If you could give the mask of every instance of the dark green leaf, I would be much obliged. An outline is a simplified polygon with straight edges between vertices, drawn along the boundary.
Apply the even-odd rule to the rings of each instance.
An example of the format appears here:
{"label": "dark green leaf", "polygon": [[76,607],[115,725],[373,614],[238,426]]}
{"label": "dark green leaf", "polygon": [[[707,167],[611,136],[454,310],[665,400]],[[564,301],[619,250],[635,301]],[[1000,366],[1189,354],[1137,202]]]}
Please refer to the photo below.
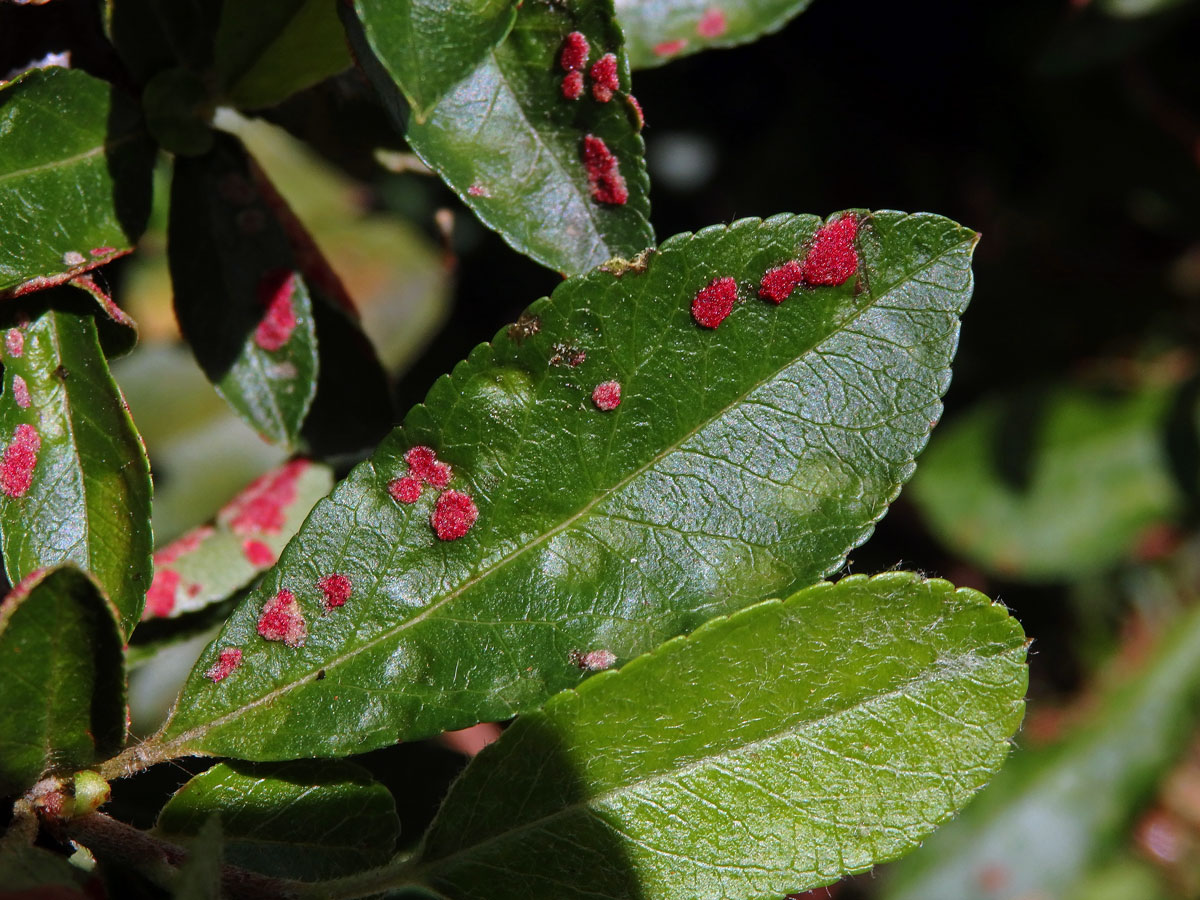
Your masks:
{"label": "dark green leaf", "polygon": [[143,84],[160,71],[181,64],[199,73],[212,63],[214,37],[223,0],[105,0],[105,30],[121,58],[137,82]]}
{"label": "dark green leaf", "polygon": [[197,155],[205,153],[212,147],[214,136],[209,123],[215,108],[215,102],[210,92],[209,79],[184,67],[178,67],[161,71],[152,78],[143,90],[142,101],[148,130],[162,148],[174,154]]}
{"label": "dark green leaf", "polygon": [[887,900],[951,900],[979,896],[979,883],[997,884],[988,900],[1062,896],[1093,866],[1103,862],[1126,833],[1128,825],[1147,794],[1182,749],[1195,725],[1200,684],[1200,609],[1193,609],[1158,649],[1135,682],[1123,684],[1105,700],[1090,723],[1053,748],[1021,752],[960,819],[933,837],[927,846],[894,871]]}
{"label": "dark green leaf", "polygon": [[63,900],[75,897],[85,898],[84,885],[88,880],[88,874],[73,865],[63,856],[35,846],[23,845],[15,841],[7,840],[0,842],[0,882],[12,900]]}
{"label": "dark green leaf", "polygon": [[339,761],[305,761],[279,765],[219,764],[187,782],[164,807],[156,829],[169,838],[194,834],[210,816],[219,815],[225,838],[225,862],[270,875],[308,880],[328,879],[380,865],[391,856],[400,827],[391,793],[359,766]]}
{"label": "dark green leaf", "polygon": [[125,718],[122,638],[117,627],[117,613],[90,577],[69,565],[32,574],[0,603],[0,757],[0,796],[21,792],[50,772],[70,772],[107,758],[119,749],[124,739]]}
{"label": "dark green leaf", "polygon": [[728,47],[749,42],[780,29],[793,17],[806,10],[811,0],[668,0],[614,0],[615,11],[624,32],[631,66],[635,69],[657,66],[681,56],[717,47]]}
{"label": "dark green leaf", "polygon": [[[323,501],[197,665],[163,737],[174,748],[261,759],[352,753],[527,710],[583,677],[573,651],[601,646],[627,660],[712,617],[817,580],[841,566],[849,549],[864,541],[912,471],[948,382],[960,314],[969,297],[974,233],[938,216],[864,213],[858,239],[859,273],[840,286],[806,289],[779,306],[753,296],[766,269],[805,252],[821,220],[787,215],[677,236],[637,263],[568,280],[437,383],[423,404]],[[453,467],[452,488],[474,498],[479,520],[462,540],[438,541],[430,522],[439,492],[427,486],[416,504],[397,503],[388,484],[408,472],[405,454],[423,444]],[[718,330],[700,329],[689,314],[694,295],[717,276],[735,278],[745,298]],[[280,590],[291,591],[308,624],[303,647],[262,639],[255,623]],[[318,581],[333,573],[347,576],[354,589],[345,606],[327,613]],[[218,685],[204,677],[222,651],[236,647],[245,655],[241,669]],[[593,388],[613,378],[622,384],[622,405],[607,414],[593,406]]]}
{"label": "dark green leaf", "polygon": [[518,4],[511,0],[463,0],[450,4],[433,0],[355,0],[353,5],[367,40],[411,105],[418,120],[423,121],[440,100],[482,63],[491,50],[507,36],[516,21]]}
{"label": "dark green leaf", "polygon": [[94,575],[118,611],[123,635],[128,636],[140,617],[151,576],[152,535],[150,525],[151,484],[145,451],[102,351],[93,308],[78,292],[65,288],[47,294],[54,305],[8,303],[0,325],[5,331],[3,393],[0,397],[0,439],[5,447],[0,467],[0,517],[5,567],[12,583],[38,569],[71,561]]}
{"label": "dark green leaf", "polygon": [[[434,106],[425,122],[411,117],[396,85],[398,62],[394,46],[374,44],[374,35],[347,12],[344,17],[355,54],[414,149],[459,195],[484,223],[496,230],[513,248],[558,271],[575,275],[614,257],[632,257],[653,243],[640,121],[627,101],[631,84],[621,36],[608,2],[567,1],[556,3],[524,3],[509,36]],[[566,34],[578,30],[589,39],[592,65],[605,53],[615,53],[620,88],[609,102],[597,102],[588,89],[575,101],[563,99],[560,55]],[[594,198],[583,156],[586,135],[598,136],[615,158],[628,192],[627,203],[601,202]]]}
{"label": "dark green leaf", "polygon": [[203,820],[195,823],[194,838],[188,842],[188,857],[179,870],[175,878],[172,893],[173,900],[219,900],[223,897],[221,878],[224,852],[223,831],[220,817],[214,814]]}
{"label": "dark green leaf", "polygon": [[520,718],[472,763],[454,786],[416,856],[399,867],[395,883],[417,882],[446,898],[724,897],[773,898],[826,884],[907,852],[966,803],[1002,764],[1022,716],[1026,680],[1024,633],[1002,607],[973,591],[894,572],[874,579],[857,576],[807,589],[782,602],[770,601],[708,624],[611,673],[551,698],[543,710]]}
{"label": "dark green leaf", "polygon": [[243,109],[257,109],[279,103],[294,93],[350,67],[352,63],[336,10],[336,3],[329,0],[261,0],[255,3],[225,3],[216,37],[215,65],[222,92],[229,102]]}
{"label": "dark green leaf", "polygon": [[23,293],[64,282],[130,251],[144,228],[149,213],[153,147],[140,122],[137,105],[114,87],[77,70],[49,68],[33,70],[0,89],[0,296]]}
{"label": "dark green leaf", "polygon": [[1140,537],[1181,513],[1184,499],[1169,470],[1164,432],[1173,392],[1159,385],[1121,394],[1065,387],[1047,391],[1030,391],[984,402],[936,434],[911,491],[932,531],[951,549],[984,568],[1008,578],[1069,579],[1108,568],[1137,550]]}
{"label": "dark green leaf", "polygon": [[147,596],[144,619],[171,617],[196,612],[211,604],[226,599],[274,563],[282,549],[298,529],[316,501],[328,493],[334,481],[331,468],[299,458],[258,478],[224,508],[213,524],[193,529],[154,554],[154,579]]}

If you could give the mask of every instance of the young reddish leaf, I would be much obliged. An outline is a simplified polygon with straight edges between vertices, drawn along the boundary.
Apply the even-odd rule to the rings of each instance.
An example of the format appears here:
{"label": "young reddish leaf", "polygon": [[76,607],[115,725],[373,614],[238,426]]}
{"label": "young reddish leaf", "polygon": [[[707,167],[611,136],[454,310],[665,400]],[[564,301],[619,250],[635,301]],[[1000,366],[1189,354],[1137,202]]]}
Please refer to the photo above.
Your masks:
{"label": "young reddish leaf", "polygon": [[[753,296],[766,270],[805,254],[822,222],[809,215],[747,221],[677,237],[637,262],[567,280],[525,315],[526,328],[505,329],[434,385],[426,401],[314,510],[300,531],[198,663],[158,743],[164,752],[202,752],[262,759],[357,752],[527,710],[585,676],[572,655],[604,649],[626,660],[710,618],[818,579],[842,565],[849,550],[864,540],[913,470],[947,386],[961,310],[969,298],[974,233],[933,215],[859,214],[858,274],[840,285],[807,288],[779,305]],[[743,297],[717,330],[700,327],[691,317],[692,298],[715,279],[727,277],[744,286]],[[286,589],[307,623],[303,646],[262,638],[257,629],[266,605]],[[431,462],[420,446],[453,469],[445,489],[425,483],[414,503],[393,497],[390,486]],[[334,573],[350,578],[354,591],[346,605],[328,610],[321,580]],[[238,671],[216,685],[205,675],[225,646],[244,651]],[[591,399],[596,384],[612,380],[622,385],[618,410],[602,413]],[[561,362],[567,345],[586,352],[577,366]]]}

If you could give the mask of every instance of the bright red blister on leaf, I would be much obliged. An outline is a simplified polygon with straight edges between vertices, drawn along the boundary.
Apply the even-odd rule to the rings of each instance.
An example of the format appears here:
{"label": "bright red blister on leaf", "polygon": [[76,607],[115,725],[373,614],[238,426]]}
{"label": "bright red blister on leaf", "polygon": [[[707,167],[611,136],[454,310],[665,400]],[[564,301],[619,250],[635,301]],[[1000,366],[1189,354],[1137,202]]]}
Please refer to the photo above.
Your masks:
{"label": "bright red blister on leaf", "polygon": [[184,556],[196,550],[215,530],[212,526],[205,525],[197,527],[182,535],[154,554],[153,560],[156,567],[169,566]]}
{"label": "bright red blister on leaf", "polygon": [[23,352],[24,344],[24,334],[17,328],[11,328],[7,330],[5,337],[5,346],[9,354],[14,357],[21,357]]}
{"label": "bright red blister on leaf", "polygon": [[287,646],[295,648],[303,645],[308,634],[305,620],[293,593],[286,589],[281,589],[276,595],[265,603],[257,625],[258,633],[268,641],[283,641]]}
{"label": "bright red blister on leaf", "polygon": [[764,275],[760,284],[759,296],[771,300],[777,304],[788,298],[792,293],[804,280],[804,267],[798,262],[793,260],[787,262],[780,266],[768,270]]}
{"label": "bright red blister on leaf", "polygon": [[107,247],[98,247],[90,250],[90,254],[94,257],[99,257],[109,255],[117,252],[117,248]]}
{"label": "bright red blister on leaf", "polygon": [[672,56],[682,51],[687,45],[687,40],[680,38],[661,42],[653,47],[653,52],[659,56]]}
{"label": "bright red blister on leaf", "polygon": [[343,574],[334,573],[323,577],[318,582],[318,586],[324,594],[326,610],[331,610],[343,606],[350,597],[352,592],[352,586],[350,578]]}
{"label": "bright red blister on leaf", "polygon": [[639,102],[634,95],[630,94],[625,96],[625,101],[630,111],[633,115],[634,125],[639,132],[645,127],[645,119],[644,112]]}
{"label": "bright red blister on leaf", "polygon": [[858,232],[858,218],[852,215],[847,215],[818,229],[814,237],[812,246],[803,263],[805,282],[811,285],[839,286],[854,275],[858,267],[858,257],[854,242]]}
{"label": "bright red blister on leaf", "polygon": [[604,103],[609,102],[615,92],[619,90],[617,59],[613,53],[606,53],[591,67],[590,74],[592,81],[592,93],[595,100]]}
{"label": "bright red blister on leaf", "polygon": [[575,31],[568,34],[564,40],[564,44],[560,56],[560,65],[564,71],[571,72],[582,68],[586,63],[590,53],[588,41],[581,32]]}
{"label": "bright red blister on leaf", "polygon": [[41,443],[40,435],[30,424],[20,424],[15,430],[13,439],[4,452],[0,465],[0,490],[10,497],[17,498],[24,496],[31,485]]}
{"label": "bright red blister on leaf", "polygon": [[426,446],[421,445],[411,448],[405,455],[405,460],[409,466],[411,476],[438,488],[443,488],[448,485],[452,477],[452,468],[446,463],[438,461],[435,451]]}
{"label": "bright red blister on leaf", "polygon": [[295,501],[298,480],[311,464],[308,460],[296,459],[252,482],[244,491],[222,510],[221,517],[227,520],[231,530],[240,535],[252,535],[260,533],[278,534],[285,525],[287,508]]}
{"label": "bright red blister on leaf", "polygon": [[215,683],[222,681],[230,675],[241,663],[243,655],[241,649],[229,647],[221,650],[217,662],[206,671],[205,676]]}
{"label": "bright red blister on leaf", "polygon": [[400,478],[392,479],[388,485],[388,492],[396,502],[407,504],[415,503],[420,497],[422,492],[422,483],[418,478],[411,476],[405,476]]}
{"label": "bright red blister on leaf", "polygon": [[14,399],[19,408],[26,409],[30,407],[31,403],[31,399],[26,382],[21,375],[14,375],[12,383],[12,391]]}
{"label": "bright red blister on leaf", "polygon": [[293,303],[296,279],[296,273],[282,269],[268,272],[261,279],[258,286],[259,300],[267,310],[256,328],[254,338],[257,345],[265,351],[277,351],[288,342],[297,324],[297,320]]}
{"label": "bright red blister on leaf", "polygon": [[249,539],[243,542],[242,547],[243,555],[252,566],[262,569],[273,565],[276,559],[274,551],[267,545],[260,541]]}
{"label": "bright red blister on leaf", "polygon": [[468,188],[467,192],[469,196],[484,197],[490,197],[491,195],[487,187],[477,182],[471,184]]}
{"label": "bright red blister on leaf", "polygon": [[590,134],[585,136],[583,144],[583,160],[588,177],[593,199],[600,203],[615,205],[622,205],[628,201],[628,192],[624,178],[620,173],[618,160],[609,150],[603,140]]}
{"label": "bright red blister on leaf", "polygon": [[473,500],[465,493],[449,489],[439,496],[431,520],[431,524],[438,538],[445,541],[455,540],[464,536],[471,528],[478,518],[478,510]]}
{"label": "bright red blister on leaf", "polygon": [[573,71],[566,74],[563,78],[561,85],[561,93],[564,99],[571,100],[576,100],[583,94],[584,86],[584,77],[582,71]]}
{"label": "bright red blister on leaf", "polygon": [[147,593],[144,618],[154,618],[170,616],[174,609],[176,596],[181,576],[175,570],[163,568],[156,568],[151,585]]}
{"label": "bright red blister on leaf", "polygon": [[609,381],[597,385],[593,391],[592,398],[594,404],[600,411],[614,411],[621,403],[621,387],[618,381]]}
{"label": "bright red blister on leaf", "polygon": [[707,38],[715,38],[724,34],[727,28],[727,23],[723,12],[718,8],[712,7],[705,12],[697,23],[696,30],[698,35]]}
{"label": "bright red blister on leaf", "polygon": [[737,283],[733,277],[719,277],[711,281],[709,285],[699,291],[693,300],[691,310],[694,320],[702,327],[716,329],[731,312],[737,299]]}

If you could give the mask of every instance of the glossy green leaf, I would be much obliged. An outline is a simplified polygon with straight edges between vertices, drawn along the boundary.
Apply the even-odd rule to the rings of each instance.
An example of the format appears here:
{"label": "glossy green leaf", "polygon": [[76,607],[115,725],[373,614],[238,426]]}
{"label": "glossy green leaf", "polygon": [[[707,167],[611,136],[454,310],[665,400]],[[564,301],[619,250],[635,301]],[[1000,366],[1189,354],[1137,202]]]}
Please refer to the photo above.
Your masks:
{"label": "glossy green leaf", "polygon": [[224,856],[227,863],[267,874],[308,880],[329,879],[383,864],[392,854],[400,827],[391,793],[359,766],[342,761],[305,761],[285,764],[219,764],[190,780],[170,800],[159,815],[157,831],[170,838],[195,834],[212,815],[219,815],[225,839]]}
{"label": "glossy green leaf", "polygon": [[314,504],[328,493],[334,482],[331,468],[305,459],[297,459],[258,478],[221,510],[215,522],[189,531],[154,554],[154,579],[148,593],[143,619],[170,617],[196,612],[215,602],[228,598],[275,562],[282,549],[299,528]]}
{"label": "glossy green leaf", "polygon": [[[639,119],[627,100],[631,83],[621,35],[608,2],[569,1],[557,3],[524,3],[509,36],[434,106],[425,122],[412,118],[396,84],[398,61],[391,46],[373,43],[373,35],[348,11],[343,16],[357,58],[416,153],[442,177],[485,224],[495,229],[514,249],[566,274],[579,274],[613,257],[631,257],[655,242],[649,222],[648,182]],[[563,73],[559,60],[566,34],[581,31],[589,39],[592,64],[606,53],[615,53],[620,88],[609,102],[597,102],[588,90],[574,102],[562,98]],[[600,137],[616,160],[628,192],[627,203],[605,203],[594,199],[583,157],[585,135]]]}
{"label": "glossy green leaf", "polygon": [[35,574],[17,586],[0,604],[0,758],[0,796],[11,795],[28,788],[49,772],[68,773],[113,755],[123,743],[125,722],[122,638],[117,627],[116,612],[89,576],[69,565]]}
{"label": "glossy green leaf", "polygon": [[[168,251],[177,317],[181,328],[208,377],[235,410],[266,438],[289,447],[297,445],[311,413],[318,424],[304,432],[311,444],[343,451],[354,450],[379,434],[388,414],[385,376],[358,324],[345,291],[301,226],[234,136],[221,134],[210,154],[177,160],[172,187]],[[319,393],[325,401],[312,408]]]}
{"label": "glossy green leaf", "polygon": [[[849,549],[863,542],[911,472],[947,385],[961,311],[969,299],[974,233],[938,216],[864,213],[858,243],[860,274],[840,286],[809,289],[778,306],[753,296],[765,269],[803,252],[821,222],[816,217],[785,215],[677,236],[637,263],[569,279],[436,384],[422,404],[314,510],[301,530],[197,664],[163,736],[171,748],[264,759],[361,751],[527,710],[583,677],[572,651],[602,646],[625,660],[703,622],[781,591],[811,584],[841,566]],[[388,483],[408,472],[405,453],[424,444],[454,468],[450,486],[477,504],[479,520],[461,540],[439,541],[430,525],[439,492],[428,486],[416,504],[401,504],[389,497]],[[282,589],[293,593],[308,630],[303,647],[263,639],[255,629],[264,605]],[[716,276],[736,278],[745,298],[717,330],[699,328],[689,314],[693,297]],[[318,581],[331,573],[347,576],[353,591],[343,607],[327,612]],[[217,685],[204,676],[223,650],[234,646],[245,654],[241,668]],[[620,408],[605,414],[592,403],[593,388],[613,378],[623,385]]]}
{"label": "glossy green leaf", "polygon": [[886,900],[958,900],[979,895],[980,883],[994,884],[989,900],[1063,896],[1091,867],[1104,861],[1124,835],[1139,806],[1182,749],[1195,726],[1200,692],[1200,609],[1193,609],[1179,622],[1136,680],[1123,684],[1105,700],[1090,723],[1053,748],[1021,752],[960,819],[935,835],[929,844],[894,871]]}
{"label": "glossy green leaf", "polygon": [[976,592],[900,571],[872,579],[856,576],[806,589],[783,602],[773,600],[711,623],[611,672],[552,698],[542,710],[519,718],[498,741],[479,755],[455,784],[417,854],[401,865],[390,887],[412,881],[449,900],[473,898],[698,897],[772,898],[822,885],[906,853],[966,803],[1002,763],[1022,716],[1026,680],[1024,633],[1004,609]]}
{"label": "glossy green leaf", "polygon": [[423,121],[438,103],[455,85],[473,72],[493,49],[505,39],[516,21],[518,4],[512,0],[462,0],[450,4],[436,0],[354,0],[354,10],[362,24],[365,37],[411,105],[418,120]]}
{"label": "glossy green leaf", "polygon": [[23,293],[65,281],[130,251],[144,228],[148,217],[154,148],[142,126],[136,103],[116,88],[81,71],[54,67],[33,70],[0,88],[0,296]]}
{"label": "glossy green leaf", "polygon": [[750,42],[782,28],[790,19],[806,10],[812,0],[667,0],[614,0],[615,11],[624,32],[631,66],[635,69],[657,66],[681,56],[713,48],[728,47]]}
{"label": "glossy green leaf", "polygon": [[931,530],[948,548],[990,571],[1009,578],[1045,579],[1074,578],[1110,567],[1135,552],[1142,534],[1182,513],[1183,498],[1169,468],[1165,431],[1174,393],[1167,387],[1150,387],[1122,394],[1063,387],[1044,392],[1030,391],[984,402],[936,434],[911,491]]}
{"label": "glossy green leaf", "polygon": [[279,103],[292,94],[350,67],[352,62],[334,2],[327,0],[271,0],[257,3],[227,3],[223,6],[216,38],[215,65],[222,92],[229,102],[243,109],[258,109]]}
{"label": "glossy green leaf", "polygon": [[0,396],[0,439],[5,447],[0,465],[0,528],[6,572],[13,583],[40,568],[70,562],[93,574],[118,611],[122,632],[127,638],[140,617],[151,576],[152,534],[150,524],[151,482],[144,448],[101,348],[94,311],[83,295],[64,287],[47,295],[55,305],[7,303],[0,325],[5,332],[3,390]]}

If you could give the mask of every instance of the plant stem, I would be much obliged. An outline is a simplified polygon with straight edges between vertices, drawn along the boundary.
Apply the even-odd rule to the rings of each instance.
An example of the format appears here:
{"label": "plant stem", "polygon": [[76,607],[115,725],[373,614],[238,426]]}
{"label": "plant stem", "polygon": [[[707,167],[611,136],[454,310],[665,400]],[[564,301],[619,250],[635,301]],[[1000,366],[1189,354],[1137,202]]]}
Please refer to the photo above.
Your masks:
{"label": "plant stem", "polygon": [[127,748],[119,754],[96,767],[97,773],[107,781],[111,781],[131,776],[147,769],[154,765],[184,756],[205,755],[190,751],[183,753],[176,752],[178,745],[162,742],[152,737],[145,741]]}

